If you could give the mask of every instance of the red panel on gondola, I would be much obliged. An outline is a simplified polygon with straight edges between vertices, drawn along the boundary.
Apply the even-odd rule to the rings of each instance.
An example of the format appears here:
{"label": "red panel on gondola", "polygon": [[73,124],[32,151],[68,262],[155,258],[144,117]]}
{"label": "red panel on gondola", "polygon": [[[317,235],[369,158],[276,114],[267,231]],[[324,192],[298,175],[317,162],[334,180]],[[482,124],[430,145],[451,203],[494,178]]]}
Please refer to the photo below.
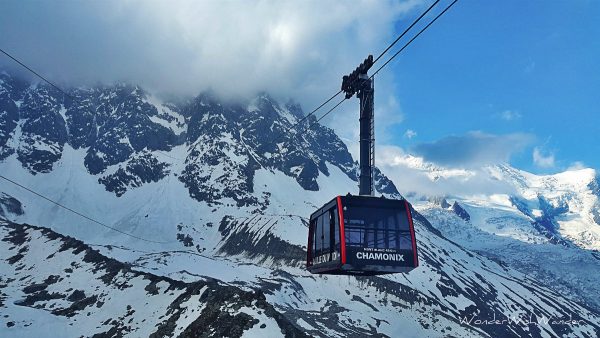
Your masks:
{"label": "red panel on gondola", "polygon": [[341,264],[345,264],[346,262],[346,251],[345,236],[344,221],[343,210],[341,202],[341,197],[339,196],[336,198],[338,211],[339,218],[339,222],[341,250]]}
{"label": "red panel on gondola", "polygon": [[418,265],[418,255],[415,253],[417,252],[415,235],[413,222],[412,215],[408,202],[405,199],[405,204],[409,222],[410,227],[411,239],[413,247],[413,251],[415,252],[414,257],[414,266],[417,267]]}

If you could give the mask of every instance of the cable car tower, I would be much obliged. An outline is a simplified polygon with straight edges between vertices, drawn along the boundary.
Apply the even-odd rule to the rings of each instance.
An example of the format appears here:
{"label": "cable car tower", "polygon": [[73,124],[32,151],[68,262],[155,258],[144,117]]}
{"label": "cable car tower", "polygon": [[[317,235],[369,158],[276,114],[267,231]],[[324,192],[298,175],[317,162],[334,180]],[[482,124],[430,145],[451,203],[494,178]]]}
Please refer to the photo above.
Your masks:
{"label": "cable car tower", "polygon": [[351,74],[343,77],[341,90],[345,93],[345,98],[349,99],[355,95],[360,99],[360,160],[359,195],[339,195],[311,214],[310,219],[307,249],[307,268],[311,273],[355,275],[374,275],[407,272],[418,266],[417,248],[410,204],[404,199],[399,200],[375,197],[373,174],[375,149],[374,148],[374,79],[366,74],[375,62],[370,54]]}
{"label": "cable car tower", "polygon": [[359,195],[363,195],[372,196],[374,191],[373,172],[375,158],[374,121],[374,79],[367,75],[368,70],[373,66],[373,56],[369,55],[351,74],[343,77],[341,90],[345,93],[345,98],[349,99],[356,94],[360,101],[360,165],[359,188]]}

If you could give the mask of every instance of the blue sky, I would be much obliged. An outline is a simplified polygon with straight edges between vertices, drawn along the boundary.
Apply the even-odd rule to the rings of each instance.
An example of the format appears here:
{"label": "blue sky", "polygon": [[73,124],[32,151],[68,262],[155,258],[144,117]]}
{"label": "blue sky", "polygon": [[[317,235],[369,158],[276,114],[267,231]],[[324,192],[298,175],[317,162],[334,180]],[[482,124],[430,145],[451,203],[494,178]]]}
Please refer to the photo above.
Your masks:
{"label": "blue sky", "polygon": [[[473,139],[480,140],[483,134],[489,142],[475,142],[482,152],[499,150],[492,145],[500,144],[512,149],[509,154],[510,162],[519,168],[538,173],[562,171],[578,162],[600,169],[600,13],[600,1],[494,1],[460,0],[457,4],[408,49],[392,66],[396,80],[395,92],[404,115],[404,121],[393,126],[394,143],[405,149],[415,151],[434,161],[441,162],[449,149],[460,149],[461,143],[473,145]],[[401,31],[413,19],[407,18],[397,22],[397,30]],[[417,133],[410,139],[404,135],[408,129]],[[534,164],[534,150],[538,156]]]}

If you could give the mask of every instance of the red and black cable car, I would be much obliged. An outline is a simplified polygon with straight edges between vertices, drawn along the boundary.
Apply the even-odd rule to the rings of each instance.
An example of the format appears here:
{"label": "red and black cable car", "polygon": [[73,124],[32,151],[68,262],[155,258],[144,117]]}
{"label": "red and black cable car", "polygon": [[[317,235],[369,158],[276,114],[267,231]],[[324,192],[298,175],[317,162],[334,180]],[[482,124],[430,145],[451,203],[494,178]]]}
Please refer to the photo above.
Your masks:
{"label": "red and black cable car", "polygon": [[332,274],[372,275],[407,272],[418,266],[418,259],[414,228],[411,215],[410,204],[405,200],[399,200],[380,198],[368,196],[356,196],[348,195],[337,197],[312,214],[310,218],[307,257],[307,268],[311,273]]}
{"label": "red and black cable car", "polygon": [[338,196],[313,213],[310,218],[307,252],[307,268],[311,273],[361,275],[373,275],[406,272],[410,271],[418,266],[417,246],[410,205],[405,199],[397,200],[373,196],[374,138],[374,81],[366,74],[373,64],[373,57],[371,55],[353,72],[343,78],[342,87],[347,100],[356,94],[360,101],[360,160],[359,195]]}

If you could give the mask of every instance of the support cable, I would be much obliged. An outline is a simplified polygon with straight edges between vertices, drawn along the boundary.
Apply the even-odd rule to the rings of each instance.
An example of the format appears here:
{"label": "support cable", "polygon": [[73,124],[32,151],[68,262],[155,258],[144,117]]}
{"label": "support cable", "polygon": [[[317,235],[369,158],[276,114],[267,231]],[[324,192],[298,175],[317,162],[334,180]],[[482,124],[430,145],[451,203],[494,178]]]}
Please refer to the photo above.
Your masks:
{"label": "support cable", "polygon": [[436,0],[433,4],[414,21],[409,27],[404,30],[402,34],[401,34],[373,61],[373,65],[374,64],[390,49],[415,25],[435,6],[439,3],[440,0]]}
{"label": "support cable", "polygon": [[423,28],[410,40],[399,50],[391,57],[371,75],[370,78],[374,77],[380,71],[388,64],[398,55],[406,48],[419,36],[425,31],[436,21],[452,7],[458,0],[455,0],[441,12],[431,21]]}

